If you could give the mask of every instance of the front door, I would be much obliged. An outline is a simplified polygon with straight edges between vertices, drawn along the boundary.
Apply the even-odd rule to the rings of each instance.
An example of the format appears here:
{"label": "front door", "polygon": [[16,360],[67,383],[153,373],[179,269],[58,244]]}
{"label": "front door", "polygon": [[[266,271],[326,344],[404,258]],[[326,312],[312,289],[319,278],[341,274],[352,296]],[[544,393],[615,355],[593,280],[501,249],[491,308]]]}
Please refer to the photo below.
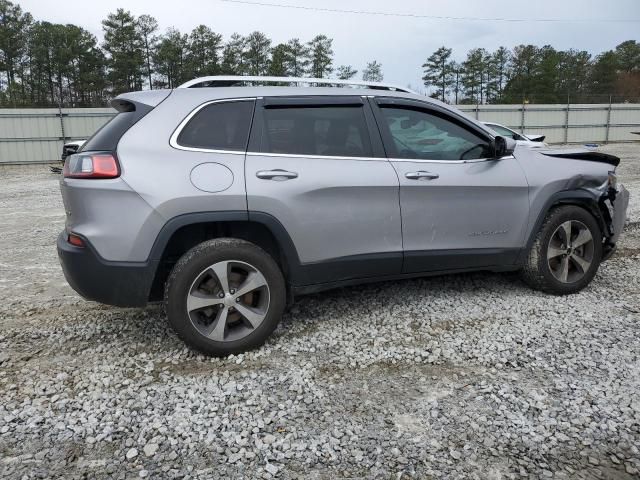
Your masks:
{"label": "front door", "polygon": [[407,273],[498,266],[513,264],[520,249],[523,245],[529,209],[528,186],[523,170],[513,156],[497,159],[493,158],[490,136],[472,123],[445,110],[418,102],[382,98],[375,101],[373,105],[389,157],[399,177],[404,251],[405,255],[403,271]]}
{"label": "front door", "polygon": [[402,264],[401,220],[398,199],[399,184],[394,168],[384,156],[369,105],[360,97],[327,97],[265,98],[263,102],[258,102],[245,169],[249,215],[267,214],[281,223],[294,244],[301,267],[295,271],[295,283],[302,285],[400,273]]}

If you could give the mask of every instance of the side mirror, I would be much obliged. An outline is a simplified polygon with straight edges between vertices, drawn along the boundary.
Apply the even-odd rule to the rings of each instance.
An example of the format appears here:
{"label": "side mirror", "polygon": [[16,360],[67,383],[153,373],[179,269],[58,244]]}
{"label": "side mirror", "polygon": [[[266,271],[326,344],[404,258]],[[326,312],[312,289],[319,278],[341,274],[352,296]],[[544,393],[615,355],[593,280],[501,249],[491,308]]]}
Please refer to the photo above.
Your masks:
{"label": "side mirror", "polygon": [[512,155],[515,149],[517,144],[515,140],[511,138],[500,136],[495,136],[493,144],[495,154],[495,158],[501,158],[507,156]]}

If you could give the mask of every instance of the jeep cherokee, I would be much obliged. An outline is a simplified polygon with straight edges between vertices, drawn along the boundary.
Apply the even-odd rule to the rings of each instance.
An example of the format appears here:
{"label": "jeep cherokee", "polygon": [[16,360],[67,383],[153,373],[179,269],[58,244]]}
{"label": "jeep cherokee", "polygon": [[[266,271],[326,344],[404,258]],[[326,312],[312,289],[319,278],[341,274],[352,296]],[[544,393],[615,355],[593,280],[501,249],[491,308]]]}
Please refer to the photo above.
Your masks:
{"label": "jeep cherokee", "polygon": [[358,283],[476,270],[518,271],[531,287],[557,295],[578,292],[591,282],[600,264],[612,254],[625,220],[629,193],[615,181],[619,158],[594,151],[522,148],[450,106],[400,88],[382,84],[333,80],[259,77],[203,77],[173,89],[122,94],[111,102],[118,114],[66,160],[61,185],[67,223],[56,244],[67,281],[84,298],[116,306],[141,307],[152,301],[164,301],[169,323],[186,343],[210,355],[227,355],[260,346],[274,330],[286,306],[297,295]]}

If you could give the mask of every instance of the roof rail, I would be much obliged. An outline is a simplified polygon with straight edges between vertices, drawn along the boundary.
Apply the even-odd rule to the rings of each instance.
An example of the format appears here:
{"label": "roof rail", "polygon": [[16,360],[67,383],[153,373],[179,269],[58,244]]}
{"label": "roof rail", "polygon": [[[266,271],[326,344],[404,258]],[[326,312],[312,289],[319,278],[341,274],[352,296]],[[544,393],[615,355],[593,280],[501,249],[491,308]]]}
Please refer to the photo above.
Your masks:
{"label": "roof rail", "polygon": [[332,79],[292,77],[262,76],[206,76],[193,79],[182,84],[176,88],[224,87],[233,86],[238,86],[243,83],[277,83],[296,84],[297,86],[315,84],[334,86],[356,86],[379,90],[390,90],[409,93],[417,93],[407,88],[376,82],[359,81]]}

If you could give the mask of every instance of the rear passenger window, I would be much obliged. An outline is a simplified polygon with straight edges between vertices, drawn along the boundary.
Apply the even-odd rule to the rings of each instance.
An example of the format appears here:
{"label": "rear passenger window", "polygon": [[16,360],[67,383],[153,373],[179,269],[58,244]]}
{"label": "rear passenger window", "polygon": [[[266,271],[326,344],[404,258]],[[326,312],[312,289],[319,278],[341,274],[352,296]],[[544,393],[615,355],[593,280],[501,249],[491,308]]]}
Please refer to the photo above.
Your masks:
{"label": "rear passenger window", "polygon": [[180,146],[215,150],[246,151],[254,104],[254,101],[234,101],[230,102],[213,103],[202,108],[193,116],[179,134],[177,142]]}
{"label": "rear passenger window", "polygon": [[274,107],[264,109],[264,126],[262,138],[262,152],[285,154],[331,156],[366,157],[372,156],[372,150],[362,106],[345,106],[317,107]]}

